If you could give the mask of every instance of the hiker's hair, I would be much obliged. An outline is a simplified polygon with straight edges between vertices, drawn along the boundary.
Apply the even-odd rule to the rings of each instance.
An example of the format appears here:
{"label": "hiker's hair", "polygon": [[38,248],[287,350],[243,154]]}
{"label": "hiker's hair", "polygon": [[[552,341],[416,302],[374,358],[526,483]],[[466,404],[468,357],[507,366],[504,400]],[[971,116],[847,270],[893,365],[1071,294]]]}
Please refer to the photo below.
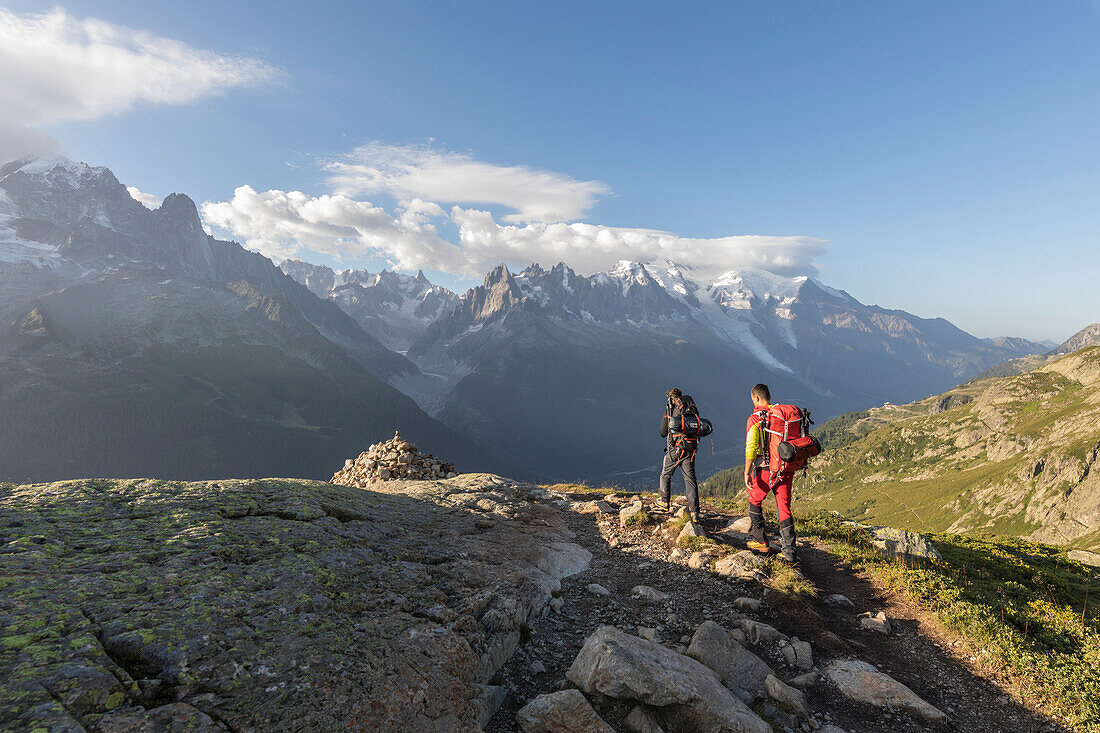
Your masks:
{"label": "hiker's hair", "polygon": [[679,398],[683,395],[679,388],[673,388],[668,390],[666,394],[668,398]]}
{"label": "hiker's hair", "polygon": [[751,395],[766,401],[770,402],[771,398],[768,386],[762,383],[758,383],[751,390]]}

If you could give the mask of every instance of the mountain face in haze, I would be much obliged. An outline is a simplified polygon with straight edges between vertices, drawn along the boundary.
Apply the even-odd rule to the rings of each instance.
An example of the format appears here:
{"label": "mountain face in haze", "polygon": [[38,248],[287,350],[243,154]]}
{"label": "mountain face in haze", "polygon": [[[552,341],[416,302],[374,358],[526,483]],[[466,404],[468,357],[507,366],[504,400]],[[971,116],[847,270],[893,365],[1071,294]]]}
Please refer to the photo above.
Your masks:
{"label": "mountain face in haze", "polygon": [[417,367],[373,338],[335,304],[319,298],[261,256],[205,234],[192,200],[174,193],[154,211],[133,200],[109,170],[66,161],[16,161],[0,168],[0,415],[0,479],[48,479],[94,475],[190,478],[269,475],[326,476],[344,460],[397,427],[451,460],[492,466],[484,451],[423,413],[413,401],[386,383],[418,376]]}
{"label": "mountain face in haze", "polygon": [[458,297],[450,290],[430,283],[421,270],[415,277],[384,270],[378,273],[371,273],[364,270],[345,270],[337,272],[323,265],[316,265],[296,260],[285,260],[279,268],[319,297],[333,302],[354,319],[368,333],[391,350],[403,353],[420,337],[429,326],[457,303]]}
{"label": "mountain face in haze", "polygon": [[1064,355],[1075,352],[1085,347],[1100,345],[1100,323],[1093,323],[1079,331],[1062,344],[1050,351],[1050,355]]}
{"label": "mountain face in haze", "polygon": [[1037,345],[1017,340],[998,345],[975,338],[942,319],[921,319],[904,312],[863,305],[849,295],[806,277],[784,277],[760,270],[733,271],[711,281],[693,278],[690,268],[665,262],[647,264],[622,262],[610,272],[581,277],[562,263],[549,270],[535,265],[516,275],[501,265],[425,331],[407,352],[423,371],[438,378],[435,392],[416,395],[441,420],[502,451],[506,460],[523,460],[538,471],[561,477],[643,474],[660,459],[661,441],[655,434],[667,389],[677,385],[693,396],[716,427],[714,446],[705,443],[700,453],[704,476],[709,463],[726,464],[740,448],[748,391],[755,382],[768,382],[777,400],[808,406],[822,416],[890,401],[906,400],[938,392],[1006,358],[1036,350]]}
{"label": "mountain face in haze", "polygon": [[1025,355],[991,367],[977,375],[974,379],[982,379],[992,377],[1007,377],[1031,372],[1052,362],[1061,357],[1087,347],[1100,345],[1100,323],[1094,323],[1084,328],[1059,345],[1055,345],[1044,353],[1037,353]]}

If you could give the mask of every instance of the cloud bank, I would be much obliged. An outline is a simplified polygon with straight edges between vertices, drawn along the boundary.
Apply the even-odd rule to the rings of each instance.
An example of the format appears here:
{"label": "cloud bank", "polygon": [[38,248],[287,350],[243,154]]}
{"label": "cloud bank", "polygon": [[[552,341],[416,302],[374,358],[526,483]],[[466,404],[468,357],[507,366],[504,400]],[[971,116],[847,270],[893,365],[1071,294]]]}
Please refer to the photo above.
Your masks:
{"label": "cloud bank", "polygon": [[236,189],[232,200],[225,202],[207,202],[202,205],[203,217],[208,224],[242,240],[246,246],[276,259],[299,256],[304,252],[313,252],[341,259],[351,257],[382,256],[399,269],[429,268],[451,272],[462,272],[466,264],[460,248],[440,238],[430,219],[445,215],[438,205],[416,200],[404,203],[395,216],[367,201],[356,201],[342,195],[309,196],[301,192],[272,190],[261,193],[246,185]]}
{"label": "cloud bank", "polygon": [[[714,278],[735,268],[758,267],[783,275],[816,274],[815,259],[826,251],[826,241],[810,237],[745,235],[714,238],[689,238],[662,231],[576,223],[501,225],[490,212],[453,207],[448,215],[439,205],[418,199],[401,203],[393,215],[377,205],[338,194],[313,197],[301,192],[272,190],[260,194],[249,186],[237,188],[231,201],[204,203],[202,209],[205,221],[253,249],[275,258],[308,257],[310,252],[337,258],[381,257],[397,270],[428,269],[463,275],[480,275],[501,262],[520,268],[535,261],[548,266],[562,261],[583,274],[609,270],[620,260],[648,261],[665,259],[691,266],[699,277]],[[458,245],[442,238],[435,223],[448,218],[458,229]]]}
{"label": "cloud bank", "polygon": [[65,119],[91,119],[122,112],[140,104],[186,104],[236,88],[267,83],[279,78],[280,72],[256,59],[224,55],[191,47],[185,43],[95,19],[77,19],[58,8],[45,13],[19,15],[0,8],[0,121],[22,125],[37,125]]}
{"label": "cloud bank", "polygon": [[[748,235],[696,239],[658,230],[606,226],[573,221],[611,189],[599,181],[581,181],[561,173],[522,166],[495,166],[462,154],[421,146],[392,146],[373,142],[337,159],[321,162],[333,195],[312,196],[299,191],[271,190],[261,193],[246,185],[237,189],[231,201],[205,203],[202,208],[206,222],[253,249],[277,259],[292,257],[308,258],[311,252],[341,260],[378,257],[397,270],[426,269],[476,277],[502,262],[517,268],[536,262],[549,266],[562,261],[585,275],[611,269],[619,260],[649,261],[665,259],[692,267],[698,276],[711,279],[735,269],[757,267],[784,275],[817,274],[815,259],[827,250],[827,242],[813,237]],[[382,192],[400,200],[394,213],[356,196]],[[459,205],[469,203],[498,205],[516,210],[499,223],[491,212]],[[439,233],[441,223],[457,230],[457,242],[446,241]],[[454,204],[446,213],[439,203]]]}
{"label": "cloud bank", "polygon": [[439,150],[426,146],[395,146],[372,142],[323,165],[334,193],[351,196],[385,192],[399,199],[420,199],[453,204],[498,205],[514,209],[515,213],[503,217],[508,222],[556,222],[576,220],[593,205],[598,197],[611,191],[605,184],[598,181],[582,181],[557,172],[535,169],[525,166],[500,166],[476,160],[467,154]]}
{"label": "cloud bank", "polygon": [[817,274],[815,259],[826,251],[827,244],[824,240],[800,236],[739,235],[714,238],[690,238],[659,230],[627,228],[582,223],[532,224],[521,226],[503,226],[497,223],[489,212],[455,208],[450,214],[458,229],[463,255],[476,271],[499,262],[519,264],[537,262],[548,265],[563,261],[582,274],[609,270],[620,259],[647,262],[662,259],[691,266],[700,277],[713,278],[731,270],[756,267],[783,275]]}

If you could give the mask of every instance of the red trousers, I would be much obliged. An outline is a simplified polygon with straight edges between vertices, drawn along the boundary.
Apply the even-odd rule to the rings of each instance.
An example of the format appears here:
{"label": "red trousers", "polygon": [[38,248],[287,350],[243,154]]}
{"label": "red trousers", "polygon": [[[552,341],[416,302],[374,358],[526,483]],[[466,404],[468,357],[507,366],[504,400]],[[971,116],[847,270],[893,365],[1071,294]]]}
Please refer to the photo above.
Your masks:
{"label": "red trousers", "polygon": [[774,487],[771,486],[771,472],[767,469],[762,469],[750,475],[751,484],[749,488],[749,503],[759,508],[771,489],[775,491],[778,518],[780,522],[791,517],[791,494],[793,475],[781,477]]}

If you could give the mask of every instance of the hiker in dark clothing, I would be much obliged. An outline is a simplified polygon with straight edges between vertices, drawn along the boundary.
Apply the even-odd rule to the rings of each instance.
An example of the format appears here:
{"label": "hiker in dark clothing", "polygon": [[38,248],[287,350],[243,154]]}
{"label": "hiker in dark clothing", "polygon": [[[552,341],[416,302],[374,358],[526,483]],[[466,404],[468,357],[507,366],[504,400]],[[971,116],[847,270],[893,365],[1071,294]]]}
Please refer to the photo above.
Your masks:
{"label": "hiker in dark clothing", "polygon": [[667,440],[659,487],[659,496],[656,506],[660,511],[670,511],[671,480],[676,469],[680,468],[684,476],[685,492],[692,521],[698,521],[700,508],[695,468],[695,455],[698,445],[698,438],[688,438],[675,430],[684,415],[698,415],[698,411],[691,397],[683,395],[680,389],[674,388],[666,393],[668,397],[665,414],[661,422],[660,435]]}

